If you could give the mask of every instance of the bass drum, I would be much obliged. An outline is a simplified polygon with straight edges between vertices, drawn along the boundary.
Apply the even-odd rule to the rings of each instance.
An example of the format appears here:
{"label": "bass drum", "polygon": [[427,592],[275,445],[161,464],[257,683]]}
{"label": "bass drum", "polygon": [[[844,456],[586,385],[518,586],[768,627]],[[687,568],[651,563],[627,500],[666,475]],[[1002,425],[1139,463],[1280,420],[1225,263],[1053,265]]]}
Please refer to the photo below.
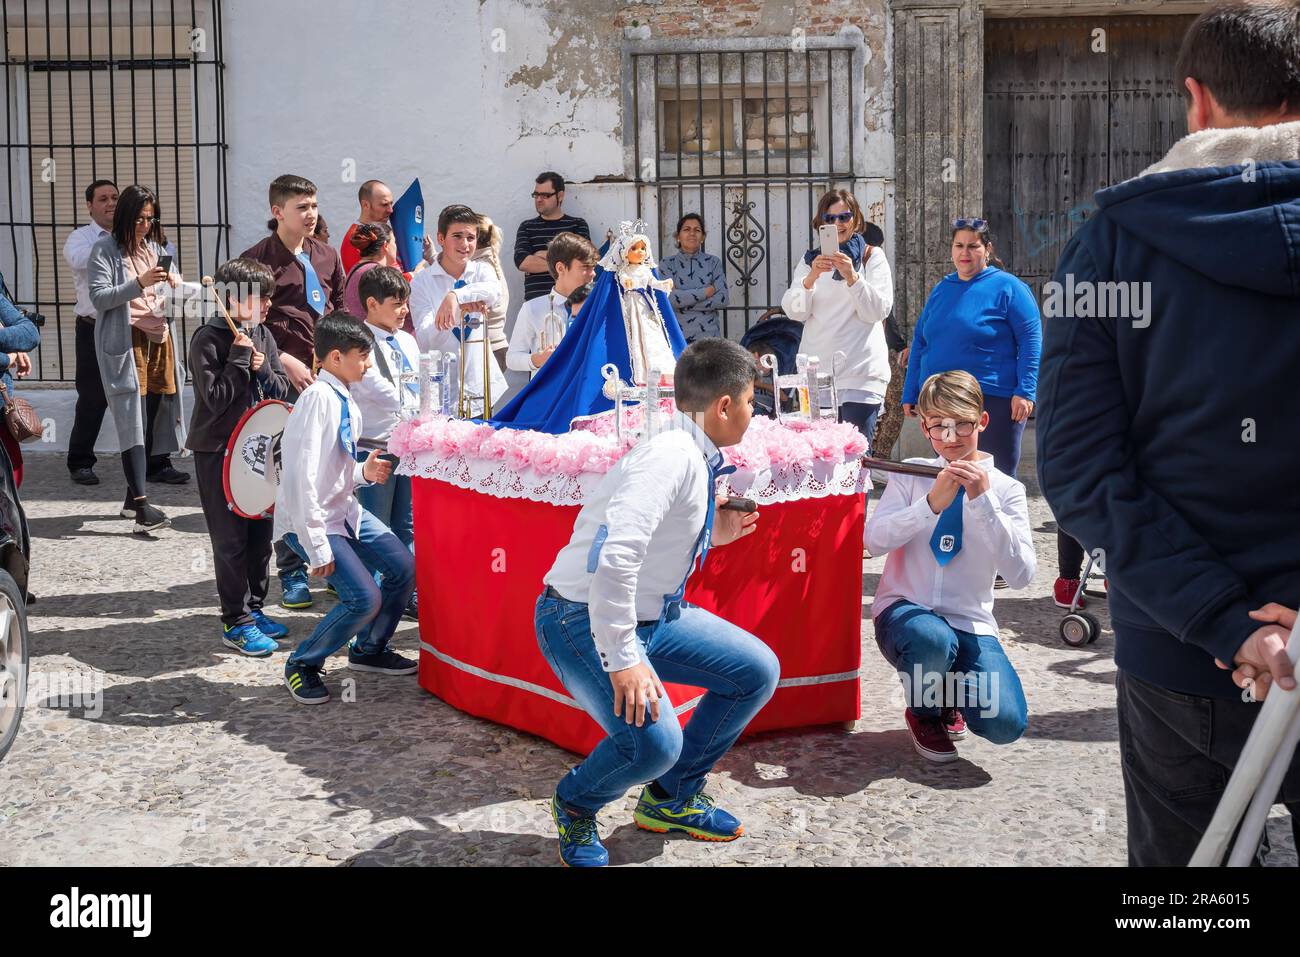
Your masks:
{"label": "bass drum", "polygon": [[280,440],[293,406],[283,401],[267,399],[252,407],[241,417],[228,442],[223,465],[223,482],[229,508],[239,516],[250,519],[268,519],[273,513],[281,472]]}

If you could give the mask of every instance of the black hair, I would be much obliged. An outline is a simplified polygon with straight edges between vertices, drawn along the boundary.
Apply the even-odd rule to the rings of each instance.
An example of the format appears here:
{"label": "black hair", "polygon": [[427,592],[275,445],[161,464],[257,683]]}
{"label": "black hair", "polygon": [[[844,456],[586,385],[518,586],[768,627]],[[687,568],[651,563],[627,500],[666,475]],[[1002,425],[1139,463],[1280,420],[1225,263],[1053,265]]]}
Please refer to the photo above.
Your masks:
{"label": "black hair", "polygon": [[438,218],[437,231],[438,235],[445,235],[449,227],[454,224],[466,224],[475,226],[476,234],[480,223],[480,216],[467,206],[462,204],[453,204],[444,208],[440,213]]}
{"label": "black hair", "polygon": [[675,236],[680,233],[686,222],[693,220],[698,223],[702,234],[707,235],[706,227],[703,219],[700,214],[693,212],[687,212],[680,217],[673,234]]}
{"label": "black hair", "polygon": [[993,238],[989,225],[986,221],[983,226],[977,229],[972,224],[958,227],[952,227],[950,243],[955,240],[956,232],[966,230],[976,232],[981,243],[988,252],[988,260],[992,265],[1005,270],[1005,264],[992,252]]}
{"label": "black hair", "polygon": [[546,171],[539,174],[535,180],[535,185],[541,185],[549,182],[553,190],[557,192],[563,192],[565,189],[565,181],[562,175],[553,171]]}
{"label": "black hair", "polygon": [[229,260],[219,266],[214,275],[214,282],[219,293],[225,296],[226,305],[229,306],[232,299],[254,294],[261,297],[270,297],[274,292],[276,281],[273,271],[262,262],[242,257]]}
{"label": "black hair", "polygon": [[116,190],[116,185],[113,180],[105,179],[96,179],[85,188],[85,200],[88,204],[93,201],[96,191],[105,186],[113,186]]}
{"label": "black hair", "polygon": [[130,252],[135,248],[135,223],[146,205],[152,205],[154,219],[145,238],[165,247],[167,241],[161,222],[161,211],[159,202],[153,191],[144,186],[132,184],[121,191],[115,210],[111,232],[121,250]]}
{"label": "black hair", "polygon": [[594,287],[594,283],[586,283],[572,291],[566,299],[566,303],[571,307],[579,305],[587,299],[591,293]]}
{"label": "black hair", "polygon": [[1175,79],[1187,100],[1191,99],[1184,82],[1189,76],[1206,87],[1226,113],[1252,118],[1284,106],[1290,114],[1300,111],[1300,2],[1241,2],[1235,1],[1213,5],[1192,23],[1183,39],[1176,65]]}
{"label": "black hair", "polygon": [[409,299],[411,288],[403,273],[395,268],[387,266],[377,266],[364,273],[358,283],[358,295],[364,309],[372,297],[381,303],[390,298],[396,298],[401,302],[405,302]]}
{"label": "black hair", "polygon": [[758,370],[753,357],[747,350],[731,340],[722,338],[704,338],[696,341],[687,347],[677,361],[674,378],[674,396],[677,407],[684,412],[703,412],[722,396],[726,395],[738,401],[746,388],[756,381]]}
{"label": "black hair", "polygon": [[323,363],[328,355],[336,349],[343,353],[359,350],[369,353],[374,345],[374,338],[361,319],[342,311],[335,311],[325,315],[316,322],[314,328],[314,353],[317,359]]}

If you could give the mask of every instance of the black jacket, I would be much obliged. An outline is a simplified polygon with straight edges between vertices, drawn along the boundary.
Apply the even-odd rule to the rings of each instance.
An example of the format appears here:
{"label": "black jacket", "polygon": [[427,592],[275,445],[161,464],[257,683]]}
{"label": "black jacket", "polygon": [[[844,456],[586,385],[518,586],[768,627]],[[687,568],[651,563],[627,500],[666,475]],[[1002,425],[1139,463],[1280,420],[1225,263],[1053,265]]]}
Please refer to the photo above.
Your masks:
{"label": "black jacket", "polygon": [[186,446],[194,452],[223,452],[236,425],[243,413],[263,399],[286,399],[290,393],[289,382],[281,364],[274,338],[264,324],[254,327],[249,334],[257,351],[265,354],[265,360],[256,375],[249,370],[253,351],[246,347],[232,348],[234,337],[223,318],[209,319],[191,337],[189,352],[189,367],[193,381],[195,401]]}

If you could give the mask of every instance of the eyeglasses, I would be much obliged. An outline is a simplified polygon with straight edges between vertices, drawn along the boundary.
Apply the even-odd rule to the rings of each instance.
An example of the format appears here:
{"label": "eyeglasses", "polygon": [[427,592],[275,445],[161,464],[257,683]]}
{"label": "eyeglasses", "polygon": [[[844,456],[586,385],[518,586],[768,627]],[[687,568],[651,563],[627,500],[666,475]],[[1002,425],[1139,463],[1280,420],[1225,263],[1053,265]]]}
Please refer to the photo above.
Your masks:
{"label": "eyeglasses", "polygon": [[978,231],[985,229],[988,225],[987,220],[980,218],[957,218],[952,221],[952,229],[972,229]]}
{"label": "eyeglasses", "polygon": [[838,223],[843,223],[850,222],[854,217],[853,213],[847,211],[839,214],[824,213],[821,218],[823,222],[827,224]]}
{"label": "eyeglasses", "polygon": [[[975,430],[977,423],[970,421],[963,421],[955,424],[954,429],[957,436],[964,438],[970,436]],[[936,424],[925,429],[927,435],[932,439],[939,440],[944,438],[944,432],[947,427],[942,424]]]}
{"label": "eyeglasses", "polygon": [[136,224],[151,224],[157,221],[157,217],[151,216],[141,216],[136,219]]}
{"label": "eyeglasses", "polygon": [[557,195],[557,192],[543,192],[535,191],[531,193],[533,199],[542,198],[551,198]]}

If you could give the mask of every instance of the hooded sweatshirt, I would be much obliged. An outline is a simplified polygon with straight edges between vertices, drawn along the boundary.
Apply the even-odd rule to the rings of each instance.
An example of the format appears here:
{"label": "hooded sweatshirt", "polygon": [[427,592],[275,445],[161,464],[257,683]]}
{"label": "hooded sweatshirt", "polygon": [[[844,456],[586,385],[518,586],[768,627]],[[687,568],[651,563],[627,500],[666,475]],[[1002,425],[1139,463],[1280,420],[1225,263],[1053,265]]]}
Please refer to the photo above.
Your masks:
{"label": "hooded sweatshirt", "polygon": [[1176,693],[1229,698],[1242,694],[1214,659],[1229,662],[1258,624],[1246,614],[1272,600],[1295,609],[1300,600],[1300,383],[1300,121],[1266,127],[1203,131],[1187,136],[1141,176],[1097,193],[1098,213],[1069,242],[1054,275],[1057,302],[1044,287],[1045,345],[1037,427],[1038,479],[1061,528],[1104,559],[1119,668]]}

